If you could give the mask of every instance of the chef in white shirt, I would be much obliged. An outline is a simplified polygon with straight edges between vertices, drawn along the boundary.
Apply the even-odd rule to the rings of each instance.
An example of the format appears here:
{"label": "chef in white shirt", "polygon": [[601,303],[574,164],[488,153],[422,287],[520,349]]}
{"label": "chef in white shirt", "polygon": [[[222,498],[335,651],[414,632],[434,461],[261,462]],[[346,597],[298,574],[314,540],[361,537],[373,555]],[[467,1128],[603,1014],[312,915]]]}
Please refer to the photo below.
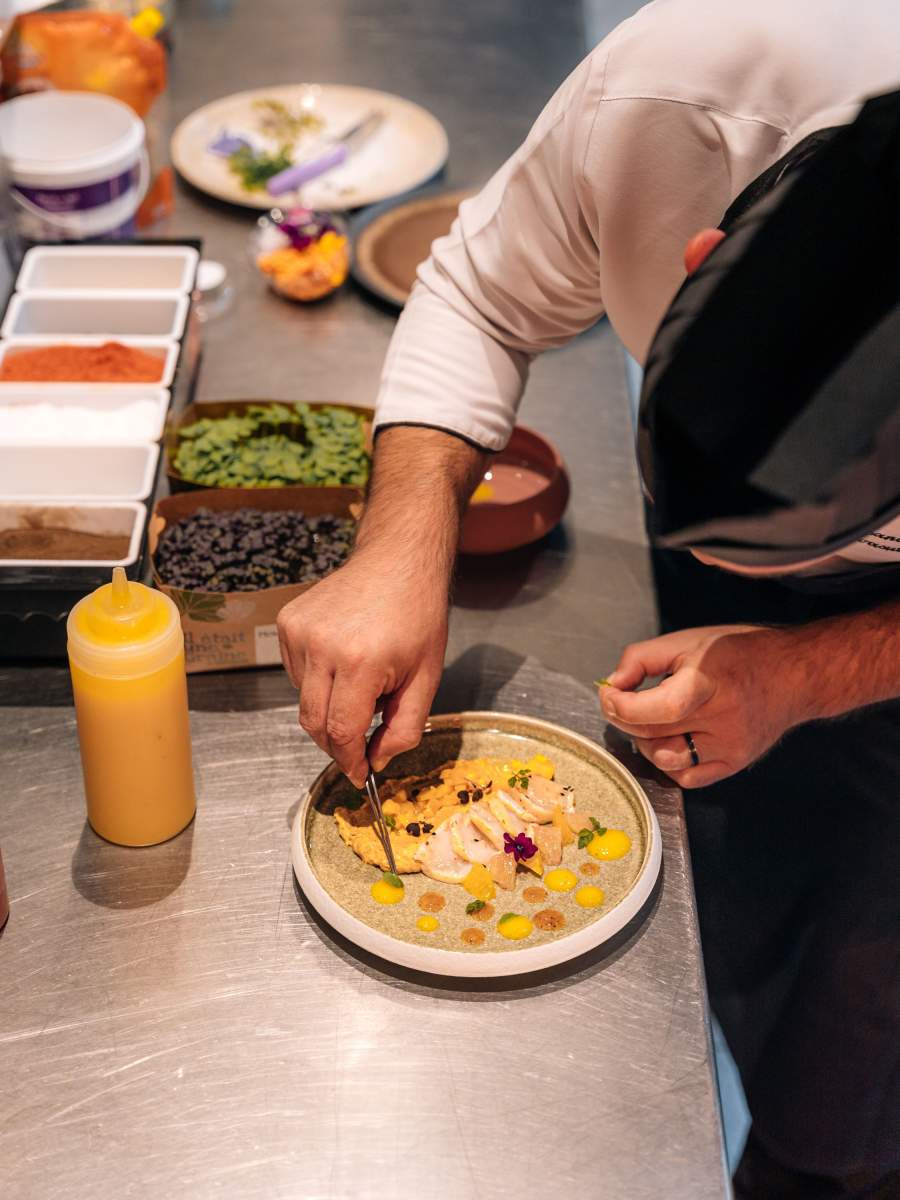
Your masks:
{"label": "chef in white shirt", "polygon": [[[346,566],[286,607],[278,619],[284,664],[300,692],[300,723],[359,785],[365,776],[365,735],[380,697],[384,718],[370,751],[375,770],[418,742],[440,677],[446,640],[449,585],[462,511],[489,459],[508,439],[533,356],[570,339],[605,314],[639,362],[685,276],[684,249],[698,231],[718,226],[736,199],[819,132],[853,122],[865,97],[900,87],[900,6],[886,0],[756,0],[656,0],[606,38],[555,94],[522,146],[477,196],[463,204],[451,235],[436,242],[392,339],[377,405],[374,474],[355,552]],[[900,695],[900,607],[890,589],[819,593],[782,584],[784,569],[708,563],[673,550],[655,559],[665,635],[626,649],[600,699],[607,717],[635,739],[642,752],[685,789],[709,989],[747,1086],[754,1131],[735,1184],[741,1197],[899,1197],[900,1185],[900,997],[898,993],[900,706],[888,702]],[[896,521],[790,569],[801,578],[882,563],[893,579],[900,534]],[[635,693],[643,679],[661,676],[665,684]],[[696,258],[718,240],[705,233]]]}

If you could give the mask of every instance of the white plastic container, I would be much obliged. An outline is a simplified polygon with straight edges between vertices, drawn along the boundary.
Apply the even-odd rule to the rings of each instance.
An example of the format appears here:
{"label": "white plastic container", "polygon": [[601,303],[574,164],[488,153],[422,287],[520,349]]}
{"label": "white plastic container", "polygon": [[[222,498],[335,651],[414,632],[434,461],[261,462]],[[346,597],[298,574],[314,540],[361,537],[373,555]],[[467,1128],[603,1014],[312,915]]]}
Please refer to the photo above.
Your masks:
{"label": "white plastic container", "polygon": [[137,562],[140,557],[148,510],[140,503],[86,503],[74,505],[59,502],[14,504],[0,502],[0,531],[23,528],[50,527],[104,535],[127,535],[129,539],[128,552],[124,558],[115,560],[29,559],[0,559],[0,577],[4,570],[19,569],[24,567],[49,569],[111,567],[118,565],[127,567]]}
{"label": "white plastic container", "polygon": [[0,331],[2,338],[22,336],[58,339],[98,336],[105,339],[127,337],[137,343],[146,338],[180,338],[184,329],[189,303],[186,295],[147,295],[126,291],[99,291],[61,294],[55,291],[35,291],[15,293],[10,301]]}
{"label": "white plastic container", "polygon": [[26,253],[16,283],[17,291],[52,290],[58,294],[65,291],[87,292],[99,290],[134,290],[146,292],[178,292],[186,294],[193,290],[199,257],[197,250],[189,246],[75,246],[34,247]]}
{"label": "white plastic container", "polygon": [[116,446],[51,446],[39,444],[0,446],[0,501],[66,500],[72,502],[95,500],[143,501],[149,497],[154,487],[160,447],[156,444]]}
{"label": "white plastic container", "polygon": [[38,240],[132,236],[135,230],[135,215],[148,186],[149,174],[143,122],[121,101],[96,93],[51,90],[19,96],[0,105],[0,142],[8,161],[11,178],[11,195],[20,210],[20,232]]}
{"label": "white plastic container", "polygon": [[140,385],[107,385],[99,392],[96,385],[82,384],[66,385],[10,384],[0,389],[0,445],[27,444],[58,445],[137,444],[158,441],[163,435],[170,399],[167,389]]}
{"label": "white plastic container", "polygon": [[110,382],[87,383],[49,382],[44,383],[0,380],[0,396],[8,393],[11,389],[17,392],[24,388],[68,389],[73,386],[96,389],[99,394],[114,390],[144,390],[148,387],[171,387],[178,359],[179,347],[175,341],[162,338],[137,338],[125,336],[111,338],[107,336],[60,336],[50,337],[43,335],[10,338],[0,341],[0,365],[7,353],[26,348],[61,343],[96,346],[112,340],[136,347],[161,359],[162,373],[159,380],[152,383],[132,383]]}

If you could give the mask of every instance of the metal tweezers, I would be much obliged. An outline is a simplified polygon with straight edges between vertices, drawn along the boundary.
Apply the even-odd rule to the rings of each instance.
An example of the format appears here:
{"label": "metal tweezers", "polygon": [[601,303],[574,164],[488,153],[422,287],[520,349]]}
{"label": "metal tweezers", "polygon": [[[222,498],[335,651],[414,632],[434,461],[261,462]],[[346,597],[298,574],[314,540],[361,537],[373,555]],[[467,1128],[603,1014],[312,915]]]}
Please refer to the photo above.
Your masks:
{"label": "metal tweezers", "polygon": [[375,778],[374,772],[370,769],[366,779],[366,793],[375,818],[374,827],[387,859],[390,871],[396,875],[397,870],[390,842],[389,831],[384,816]]}

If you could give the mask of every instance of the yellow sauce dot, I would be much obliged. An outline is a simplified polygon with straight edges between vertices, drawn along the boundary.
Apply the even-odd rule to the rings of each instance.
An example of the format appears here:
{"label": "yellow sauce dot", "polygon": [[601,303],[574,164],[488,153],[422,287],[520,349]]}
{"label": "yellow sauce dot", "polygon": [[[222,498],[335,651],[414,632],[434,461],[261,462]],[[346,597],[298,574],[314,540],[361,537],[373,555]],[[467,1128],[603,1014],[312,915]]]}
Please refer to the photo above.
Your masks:
{"label": "yellow sauce dot", "polygon": [[543,877],[543,882],[544,886],[555,892],[568,892],[574,889],[578,882],[577,877],[572,871],[565,868],[559,868],[551,871]]}
{"label": "yellow sauce dot", "polygon": [[416,923],[418,929],[424,932],[433,932],[439,928],[439,922],[434,916],[421,916]]}
{"label": "yellow sauce dot", "polygon": [[587,847],[587,852],[596,858],[607,860],[619,859],[629,852],[631,846],[631,840],[623,831],[615,829],[607,829],[605,833],[595,835]]}
{"label": "yellow sauce dot", "polygon": [[404,897],[405,891],[404,887],[399,888],[395,887],[383,880],[379,880],[371,886],[371,896],[377,903],[385,905],[390,905],[398,903],[402,901]]}
{"label": "yellow sauce dot", "polygon": [[594,908],[599,907],[603,904],[605,896],[603,890],[594,886],[589,885],[581,887],[576,893],[575,898],[576,902],[583,908]]}
{"label": "yellow sauce dot", "polygon": [[498,923],[497,929],[499,933],[506,938],[512,940],[520,940],[530,935],[533,929],[532,922],[526,917],[518,915],[512,915]]}

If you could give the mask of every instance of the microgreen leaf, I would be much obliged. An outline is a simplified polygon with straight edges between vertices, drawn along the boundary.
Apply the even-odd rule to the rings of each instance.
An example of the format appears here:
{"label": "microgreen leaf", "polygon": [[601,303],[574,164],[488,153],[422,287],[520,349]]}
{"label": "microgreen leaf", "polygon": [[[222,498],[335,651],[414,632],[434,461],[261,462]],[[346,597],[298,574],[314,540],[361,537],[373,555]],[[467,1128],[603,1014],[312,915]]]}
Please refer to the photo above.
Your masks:
{"label": "microgreen leaf", "polygon": [[514,919],[518,914],[511,912],[507,912],[500,917],[498,921],[498,926],[503,924],[511,919]]}
{"label": "microgreen leaf", "polygon": [[478,899],[476,899],[468,903],[465,910],[467,914],[473,914],[479,912],[485,907],[485,901]]}
{"label": "microgreen leaf", "polygon": [[399,876],[391,872],[384,872],[382,876],[383,881],[392,887],[396,888],[403,889],[404,885]]}
{"label": "microgreen leaf", "polygon": [[594,686],[597,687],[611,686],[609,679],[606,677],[602,677],[598,679],[593,681]]}
{"label": "microgreen leaf", "polygon": [[396,827],[396,817],[392,814],[384,814],[384,820],[385,824],[389,830],[394,831]]}
{"label": "microgreen leaf", "polygon": [[590,843],[595,835],[593,830],[589,829],[584,829],[579,832],[578,841],[578,848],[583,849]]}
{"label": "microgreen leaf", "polygon": [[590,819],[592,828],[598,836],[602,836],[607,832],[607,828],[600,825],[596,818],[592,817]]}

